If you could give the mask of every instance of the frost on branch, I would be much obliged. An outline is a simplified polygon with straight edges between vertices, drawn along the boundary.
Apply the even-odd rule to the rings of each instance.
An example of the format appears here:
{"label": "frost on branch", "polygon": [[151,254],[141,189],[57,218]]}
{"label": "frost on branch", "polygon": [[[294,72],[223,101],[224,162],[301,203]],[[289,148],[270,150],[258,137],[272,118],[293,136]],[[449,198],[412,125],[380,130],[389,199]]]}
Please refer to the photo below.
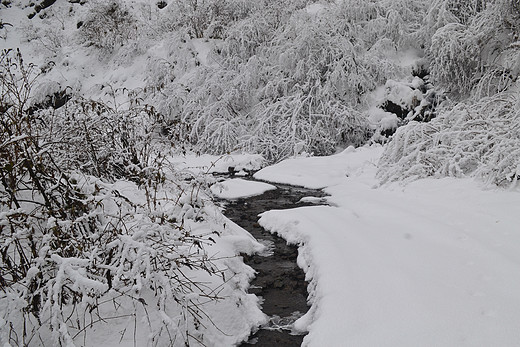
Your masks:
{"label": "frost on branch", "polygon": [[89,11],[80,29],[81,37],[87,45],[92,45],[103,50],[109,54],[119,47],[123,45],[136,36],[137,32],[137,23],[123,2],[119,0],[111,0],[109,1],[93,1],[89,6]]}

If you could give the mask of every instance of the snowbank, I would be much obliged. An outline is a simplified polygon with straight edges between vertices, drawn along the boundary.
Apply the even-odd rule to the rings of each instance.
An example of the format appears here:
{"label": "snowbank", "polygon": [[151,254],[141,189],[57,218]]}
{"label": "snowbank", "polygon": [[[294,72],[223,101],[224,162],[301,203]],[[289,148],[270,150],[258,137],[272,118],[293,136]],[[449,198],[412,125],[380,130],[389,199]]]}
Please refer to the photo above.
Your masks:
{"label": "snowbank", "polygon": [[276,189],[276,187],[272,185],[266,183],[249,181],[242,179],[232,179],[213,185],[211,188],[212,193],[216,196],[223,199],[235,199],[249,197],[253,196],[260,195],[267,191]]}
{"label": "snowbank", "polygon": [[199,173],[228,173],[231,169],[238,172],[243,171],[252,171],[260,169],[264,165],[265,161],[261,155],[255,154],[231,154],[219,156],[206,154],[201,155],[197,155],[193,153],[188,153],[188,154],[169,159],[177,169],[191,172],[196,174]]}
{"label": "snowbank", "polygon": [[262,226],[285,237],[289,242],[300,245],[299,265],[307,272],[312,309],[296,323],[296,328],[310,331],[303,343],[308,346],[488,346],[492,345],[511,346],[520,341],[520,217],[518,210],[520,195],[518,191],[484,190],[474,181],[467,179],[424,179],[404,187],[395,185],[374,189],[375,160],[381,152],[380,147],[346,152],[330,157],[297,159],[262,170],[258,174],[262,179],[314,187],[327,186],[331,206],[307,207],[283,211],[268,211],[259,219]]}
{"label": "snowbank", "polygon": [[288,159],[269,167],[267,167],[255,173],[254,178],[261,180],[279,183],[289,184],[306,187],[312,189],[320,189],[336,185],[342,183],[345,179],[359,170],[361,166],[369,166],[375,168],[379,157],[382,153],[383,147],[378,146],[370,149],[363,148],[356,150],[352,147],[349,147],[342,152],[333,156],[321,157],[312,157]]}

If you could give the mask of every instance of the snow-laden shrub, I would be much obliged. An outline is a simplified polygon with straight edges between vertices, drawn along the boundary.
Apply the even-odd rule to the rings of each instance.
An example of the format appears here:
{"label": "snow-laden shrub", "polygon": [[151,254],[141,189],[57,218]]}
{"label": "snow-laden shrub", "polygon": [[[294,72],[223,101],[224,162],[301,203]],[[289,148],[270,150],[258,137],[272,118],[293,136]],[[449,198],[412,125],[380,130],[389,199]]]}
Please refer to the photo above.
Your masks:
{"label": "snow-laden shrub", "polygon": [[164,56],[150,58],[147,63],[146,70],[146,78],[147,88],[155,88],[151,93],[156,92],[166,87],[171,83],[177,83],[187,74],[192,72],[202,65],[201,60],[198,56],[198,52],[187,34],[180,32],[171,35],[163,41],[164,49]]}
{"label": "snow-laden shrub", "polygon": [[[515,63],[518,59],[518,51],[516,47],[520,32],[520,18],[514,1],[507,0],[485,1],[451,2],[442,0],[434,3],[430,10],[430,14],[426,18],[427,25],[425,26],[426,36],[431,38],[427,47],[431,63],[431,75],[435,84],[452,92],[456,95],[466,96],[472,92],[479,96],[489,96],[494,93],[504,91],[515,81],[518,76]],[[438,19],[442,11],[444,20],[430,23],[434,12]]]}
{"label": "snow-laden shrub", "polygon": [[[76,100],[57,110],[40,110],[29,113],[31,89],[35,80],[33,68],[24,64],[21,55],[5,51],[0,57],[1,94],[0,173],[0,342],[25,346],[48,340],[57,346],[73,346],[77,339],[88,341],[91,328],[104,322],[132,317],[146,326],[122,330],[122,336],[142,331],[149,343],[157,345],[184,345],[201,338],[198,329],[214,324],[202,309],[203,303],[219,298],[219,287],[225,283],[225,278],[217,279],[214,287],[198,282],[225,275],[226,271],[216,266],[205,251],[205,245],[212,244],[224,226],[215,221],[204,194],[207,184],[204,179],[192,179],[189,183],[166,160],[167,146],[160,146],[157,131],[158,115],[145,107],[126,110],[120,110],[91,100]],[[193,232],[201,228],[201,223],[206,223],[207,232]]]}
{"label": "snow-laden shrub", "polygon": [[479,39],[481,42],[480,58],[483,62],[478,82],[475,86],[473,92],[476,97],[490,96],[506,90],[516,82],[520,75],[520,13],[518,1],[511,1],[501,0],[489,6],[488,10],[475,17],[472,25],[479,34]]}
{"label": "snow-laden shrub", "polygon": [[252,57],[257,54],[257,49],[263,45],[271,41],[275,34],[276,25],[268,21],[270,19],[262,14],[264,13],[255,13],[255,14],[230,26],[227,30],[226,39],[222,54],[228,59],[227,63],[230,64],[236,60],[235,64],[245,63]]}
{"label": "snow-laden shrub", "polygon": [[117,48],[127,43],[130,39],[135,38],[137,31],[137,21],[122,0],[114,0],[104,1],[96,0],[89,3],[89,10],[80,29],[81,37],[85,44],[99,48],[109,53],[113,51]]}
{"label": "snow-laden shrub", "polygon": [[244,123],[247,113],[247,108],[252,100],[251,96],[255,88],[250,85],[251,80],[247,74],[239,74],[233,70],[220,69],[216,71],[205,70],[206,74],[202,74],[197,82],[200,87],[193,87],[185,103],[181,120],[184,124],[191,124],[190,140],[196,147],[198,151],[219,154],[227,153],[241,149],[239,145],[240,137],[246,130]]}
{"label": "snow-laden shrub", "polygon": [[35,48],[44,55],[55,57],[67,43],[67,38],[63,28],[56,25],[54,18],[45,18],[40,25],[34,25],[32,22],[27,24],[24,28],[23,32],[24,38],[28,41],[33,43]]}
{"label": "snow-laden shrub", "polygon": [[461,24],[467,23],[478,13],[484,10],[487,4],[493,2],[489,0],[453,0],[451,1],[445,2],[448,11],[450,11],[457,19]]}
{"label": "snow-laden shrub", "polygon": [[[416,33],[426,48],[426,59],[430,61],[431,80],[437,89],[448,91],[451,95],[465,102],[443,112],[429,123],[412,122],[396,131],[381,160],[379,176],[383,182],[432,176],[476,176],[501,186],[517,181],[518,149],[518,99],[514,93],[518,79],[520,51],[518,45],[520,23],[517,2],[508,0],[461,1],[440,0],[432,2],[424,19],[424,26]],[[408,114],[407,119],[412,119],[421,113]],[[429,98],[426,93],[418,108]],[[399,106],[399,100],[392,102]]]}
{"label": "snow-laden shrub", "polygon": [[201,38],[222,39],[225,35],[225,31],[227,26],[248,16],[252,9],[259,5],[255,2],[240,0],[173,0],[166,8],[162,16],[163,26],[172,30],[184,30],[189,34],[191,38]]}
{"label": "snow-laden shrub", "polygon": [[[302,91],[308,93],[314,89],[327,89],[328,93],[322,93],[326,98],[329,93],[331,98],[353,105],[359,102],[364,93],[375,88],[375,84],[368,72],[363,60],[362,42],[350,36],[351,32],[345,31],[341,23],[321,21],[305,14],[296,14],[285,27],[283,32],[276,36],[272,42],[262,54],[272,67],[270,72],[273,77],[270,81],[271,85],[266,88],[277,90],[279,95],[273,95],[275,98]],[[267,89],[264,94],[270,93]]]}
{"label": "snow-laden shrub", "polygon": [[419,47],[420,43],[416,42],[415,32],[419,29],[423,16],[426,11],[426,6],[424,1],[418,0],[388,0],[372,1],[349,0],[340,2],[336,6],[330,6],[334,14],[330,17],[339,17],[344,24],[349,26],[353,36],[364,43],[368,50],[380,40],[389,40],[394,43],[395,49],[405,49],[411,46]]}
{"label": "snow-laden shrub", "polygon": [[478,13],[484,9],[487,3],[493,1],[481,0],[472,0],[468,1],[464,0],[433,0],[429,6],[426,14],[423,20],[424,22],[422,27],[419,31],[419,36],[421,36],[427,49],[431,43],[431,39],[437,30],[449,24],[458,23],[456,24],[468,25],[472,18]]}
{"label": "snow-laden shrub", "polygon": [[[368,72],[358,48],[342,30],[342,25],[318,20],[305,13],[298,13],[269,43],[261,44],[251,50],[249,45],[236,46],[237,41],[228,38],[222,51],[227,52],[218,68],[203,68],[190,80],[189,89],[182,111],[182,123],[192,124],[191,141],[202,151],[219,153],[245,149],[263,154],[271,160],[278,160],[300,152],[323,154],[332,153],[338,145],[362,143],[366,136],[366,122],[362,120],[360,114],[353,111],[351,106],[361,102],[364,94],[375,87],[374,76]],[[242,56],[248,62],[244,63],[229,54],[231,50],[246,50]],[[252,52],[257,53],[247,58]]]}
{"label": "snow-laden shrub", "polygon": [[[211,62],[197,61],[198,52],[189,49],[190,39],[183,37],[164,59],[157,59],[150,63],[148,70],[153,102],[161,114],[183,125],[192,145],[200,152],[222,153],[238,150],[247,150],[262,153],[274,161],[301,152],[324,154],[333,152],[337,146],[361,143],[369,131],[364,116],[353,110],[367,103],[366,95],[389,79],[400,78],[405,72],[398,62],[399,51],[420,45],[414,36],[425,8],[423,1],[348,1],[323,5],[320,12],[306,11],[306,1],[260,1],[251,6],[245,18],[233,17],[224,31],[224,41],[215,45],[211,55]],[[285,136],[289,122],[291,130],[291,136]],[[196,2],[197,7],[205,2]],[[308,130],[313,135],[303,134]]]}
{"label": "snow-laden shrub", "polygon": [[502,186],[514,185],[520,177],[520,99],[517,93],[503,92],[488,98],[484,98],[474,103],[462,103],[443,113],[428,123],[411,122],[406,126],[400,127],[387,147],[379,163],[380,169],[378,175],[383,183],[398,180],[411,180],[430,176],[437,177],[451,176],[455,177],[474,176],[482,179],[486,182]]}
{"label": "snow-laden shrub", "polygon": [[240,64],[247,64],[249,58],[260,53],[259,48],[269,44],[276,36],[278,32],[290,19],[296,12],[303,9],[307,5],[308,0],[286,0],[278,1],[264,0],[256,2],[249,15],[245,18],[233,23],[226,28],[225,35],[225,44],[222,49],[222,55],[226,62],[226,66],[236,66]]}
{"label": "snow-laden shrub", "polygon": [[473,89],[474,94],[476,98],[484,97],[488,97],[507,90],[517,81],[520,75],[520,45],[513,45],[505,55],[508,55],[507,61],[503,65],[487,69]]}
{"label": "snow-laden shrub", "polygon": [[431,73],[436,82],[441,85],[446,86],[452,91],[464,94],[470,91],[475,83],[475,75],[479,68],[480,60],[480,51],[476,37],[465,25],[456,23],[451,23],[439,29],[432,38],[432,44],[430,48],[433,58],[431,65]]}
{"label": "snow-laden shrub", "polygon": [[[59,165],[88,174],[111,180],[125,177],[138,183],[142,180],[146,180],[149,175],[157,166],[162,157],[157,147],[160,141],[159,136],[165,123],[163,118],[148,106],[140,107],[133,107],[128,110],[118,110],[102,103],[91,100],[72,99],[61,109],[45,117],[50,126],[56,130],[46,136],[53,136],[56,143],[49,151],[51,155],[56,156]],[[42,134],[42,139],[51,142],[52,140]]]}
{"label": "snow-laden shrub", "polygon": [[361,145],[370,137],[371,131],[368,126],[367,120],[357,111],[341,103],[326,99],[320,100],[320,95],[293,94],[279,99],[275,102],[261,103],[256,106],[254,112],[256,116],[250,127],[251,131],[242,137],[243,146],[248,151],[258,151],[271,162],[276,162],[291,156],[306,153],[311,153],[315,155],[328,155],[332,153],[340,146],[352,145],[357,146]]}
{"label": "snow-laden shrub", "polygon": [[[122,314],[136,315],[137,320],[153,317],[153,322],[148,321],[153,339],[159,343],[171,344],[175,335],[179,341],[189,340],[189,334],[195,333],[201,311],[200,302],[217,298],[217,294],[203,288],[188,274],[197,269],[212,275],[220,271],[210,260],[203,245],[212,243],[210,235],[192,235],[190,222],[195,218],[203,219],[207,218],[200,201],[191,198],[192,191],[180,192],[170,191],[165,195],[158,195],[159,203],[150,210],[144,191],[138,189],[135,184],[125,181],[108,184],[94,177],[70,174],[69,180],[56,181],[51,197],[56,200],[68,193],[67,199],[49,209],[36,201],[32,203],[25,202],[20,208],[2,206],[1,214],[4,225],[1,235],[2,247],[2,266],[0,270],[2,281],[1,305],[2,335],[12,337],[8,340],[14,345],[27,345],[30,341],[52,335],[54,345],[66,344],[78,337],[88,337],[88,328],[102,321],[116,319]],[[140,313],[138,309],[155,302],[159,303],[148,308],[148,314]],[[43,181],[47,190],[51,182]],[[97,311],[93,316],[84,313]],[[35,193],[36,199],[44,197]],[[156,315],[162,315],[158,322]],[[184,305],[188,310],[179,309]]]}

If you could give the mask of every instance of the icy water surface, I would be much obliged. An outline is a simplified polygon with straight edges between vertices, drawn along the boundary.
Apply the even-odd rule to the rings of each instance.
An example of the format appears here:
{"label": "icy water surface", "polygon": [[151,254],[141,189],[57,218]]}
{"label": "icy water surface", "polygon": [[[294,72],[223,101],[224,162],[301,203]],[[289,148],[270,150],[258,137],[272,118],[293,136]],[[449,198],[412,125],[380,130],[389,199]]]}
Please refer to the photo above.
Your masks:
{"label": "icy water surface", "polygon": [[[307,299],[307,284],[304,273],[297,265],[296,261],[298,253],[297,246],[288,245],[285,240],[263,229],[258,223],[258,214],[272,209],[285,209],[311,205],[322,202],[319,198],[325,195],[320,191],[284,185],[277,185],[278,189],[270,191],[258,196],[225,202],[225,215],[239,225],[250,232],[258,241],[268,246],[264,253],[250,256],[244,255],[244,261],[258,272],[255,278],[252,282],[249,291],[263,298],[262,309],[270,318],[268,325],[264,326],[247,341],[242,346],[270,347],[275,346],[300,346],[304,336],[291,332],[292,324],[308,310]],[[306,197],[315,197],[319,199],[304,199],[305,203],[300,200]]]}

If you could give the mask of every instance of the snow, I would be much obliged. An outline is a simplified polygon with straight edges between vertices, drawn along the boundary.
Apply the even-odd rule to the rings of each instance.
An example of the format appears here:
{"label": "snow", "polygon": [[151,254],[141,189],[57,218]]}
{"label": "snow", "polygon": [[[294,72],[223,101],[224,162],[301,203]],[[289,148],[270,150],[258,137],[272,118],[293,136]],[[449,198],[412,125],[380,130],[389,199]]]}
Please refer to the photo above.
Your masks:
{"label": "snow", "polygon": [[[520,339],[520,218],[518,212],[520,197],[517,190],[486,190],[470,179],[422,179],[406,186],[394,185],[380,186],[374,175],[384,147],[351,148],[330,157],[290,159],[255,173],[256,179],[327,190],[329,205],[263,213],[260,224],[300,246],[299,265],[307,272],[312,309],[297,322],[295,329],[309,332],[304,341],[307,346],[371,346],[376,345],[419,346],[501,346],[516,345]],[[180,46],[170,32],[136,41],[136,46],[118,48],[108,57],[80,42],[76,25],[88,8],[62,0],[48,9],[49,17],[28,20],[29,7],[22,9],[25,0],[0,10],[0,22],[12,24],[0,30],[0,49],[20,47],[26,61],[43,68],[52,62],[55,67],[41,76],[32,94],[34,102],[66,87],[85,98],[101,99],[116,108],[129,102],[125,94],[111,98],[113,90],[139,90],[165,77],[154,63],[161,62],[170,69],[178,61],[176,83],[182,84],[192,72],[190,67],[197,59],[205,70],[217,66],[210,53],[222,43],[217,39],[193,39]],[[210,213],[215,220],[225,221],[225,228],[208,248],[208,255],[227,277],[225,285],[202,271],[189,273],[225,298],[202,306],[207,317],[204,343],[215,346],[232,345],[245,339],[252,328],[263,324],[268,320],[259,310],[259,298],[245,292],[254,271],[242,262],[239,253],[268,252],[267,247],[255,241],[249,233],[224,217],[216,210]],[[92,327],[87,335],[88,345],[146,345],[152,325],[181,312],[153,311],[152,324],[143,324],[137,329],[137,323],[124,315],[136,313],[135,301],[127,300],[118,313],[111,308],[99,307],[107,316],[121,315],[109,324]],[[234,154],[219,156],[188,154],[170,159],[175,169],[195,174],[238,172],[237,176],[259,169],[266,163],[260,154]],[[403,106],[413,106],[423,98],[416,89],[421,85],[418,77],[403,85],[397,72],[394,80],[374,90],[366,112],[374,128],[379,131],[397,127],[397,117],[376,107],[385,98]],[[231,199],[259,194],[276,187],[234,178],[211,187],[214,196]],[[81,273],[74,259],[53,259],[61,264],[61,275],[74,279],[74,285],[96,288],[102,292],[105,287]],[[422,52],[411,49],[407,51],[386,52],[385,58],[407,71],[421,63]],[[144,203],[145,198],[133,182],[119,181],[107,186],[133,202]],[[517,75],[520,68],[515,42],[495,60]],[[325,15],[331,4],[313,3],[304,8],[309,17]],[[212,234],[215,224],[190,224],[192,232]],[[102,205],[107,216],[118,209],[108,194]],[[156,297],[144,291],[145,300],[155,307]],[[4,330],[0,329],[0,345],[9,339]],[[4,226],[6,213],[0,212],[0,224]],[[305,198],[306,202],[321,203],[321,199]],[[0,305],[0,311],[15,311],[10,307]],[[63,30],[56,30],[61,19],[65,21]],[[37,268],[31,268],[28,277],[36,276]],[[0,327],[8,325],[0,315]],[[172,319],[171,326],[179,325],[180,321]],[[459,81],[447,72],[447,79]],[[133,328],[137,331],[136,341],[132,335]],[[190,299],[200,300],[196,292]],[[124,1],[133,4],[145,1]]]}
{"label": "snow", "polygon": [[370,123],[380,131],[392,129],[397,129],[398,125],[398,118],[395,114],[385,111],[380,108],[376,107],[371,107],[367,112],[368,118]]}
{"label": "snow", "polygon": [[231,154],[219,156],[204,154],[200,155],[192,153],[188,153],[184,155],[171,158],[170,162],[178,169],[187,171],[193,173],[228,173],[231,167],[236,171],[248,170],[248,171],[261,169],[265,161],[261,155],[253,154]]}
{"label": "snow", "polygon": [[254,174],[254,178],[265,181],[295,185],[313,189],[321,189],[327,187],[334,186],[341,183],[352,174],[359,170],[360,166],[366,165],[376,167],[377,161],[382,152],[383,148],[379,146],[369,149],[363,148],[356,150],[352,147],[349,147],[342,152],[332,156],[322,157],[307,157],[288,159],[272,166],[263,169]]}
{"label": "snow", "polygon": [[262,214],[260,225],[300,246],[298,262],[309,280],[311,310],[295,324],[297,329],[310,331],[303,341],[305,346],[419,346],[513,346],[520,340],[520,217],[518,210],[520,195],[518,191],[483,190],[476,181],[468,179],[422,179],[406,186],[390,185],[376,188],[375,163],[381,151],[380,146],[347,151],[331,157],[293,159],[260,171],[256,175],[265,180],[314,187],[327,186],[329,206],[314,206],[281,211],[270,211]]}
{"label": "snow", "polygon": [[418,82],[414,79],[409,85],[404,84],[404,83],[391,80],[388,80],[385,85],[386,93],[386,99],[398,105],[406,107],[417,106],[413,104],[423,99],[420,90],[413,90],[411,87]]}
{"label": "snow", "polygon": [[311,15],[315,15],[320,13],[324,11],[326,8],[326,6],[322,4],[318,3],[315,3],[308,5],[305,9],[306,12]]}
{"label": "snow", "polygon": [[197,56],[200,62],[205,66],[214,66],[216,63],[208,61],[211,51],[217,47],[221,40],[199,39],[192,39],[191,43],[197,53]]}
{"label": "snow", "polygon": [[232,179],[213,185],[211,188],[212,193],[217,197],[223,199],[235,199],[255,196],[260,195],[267,191],[278,189],[274,186],[266,183],[249,181],[242,179]]}

